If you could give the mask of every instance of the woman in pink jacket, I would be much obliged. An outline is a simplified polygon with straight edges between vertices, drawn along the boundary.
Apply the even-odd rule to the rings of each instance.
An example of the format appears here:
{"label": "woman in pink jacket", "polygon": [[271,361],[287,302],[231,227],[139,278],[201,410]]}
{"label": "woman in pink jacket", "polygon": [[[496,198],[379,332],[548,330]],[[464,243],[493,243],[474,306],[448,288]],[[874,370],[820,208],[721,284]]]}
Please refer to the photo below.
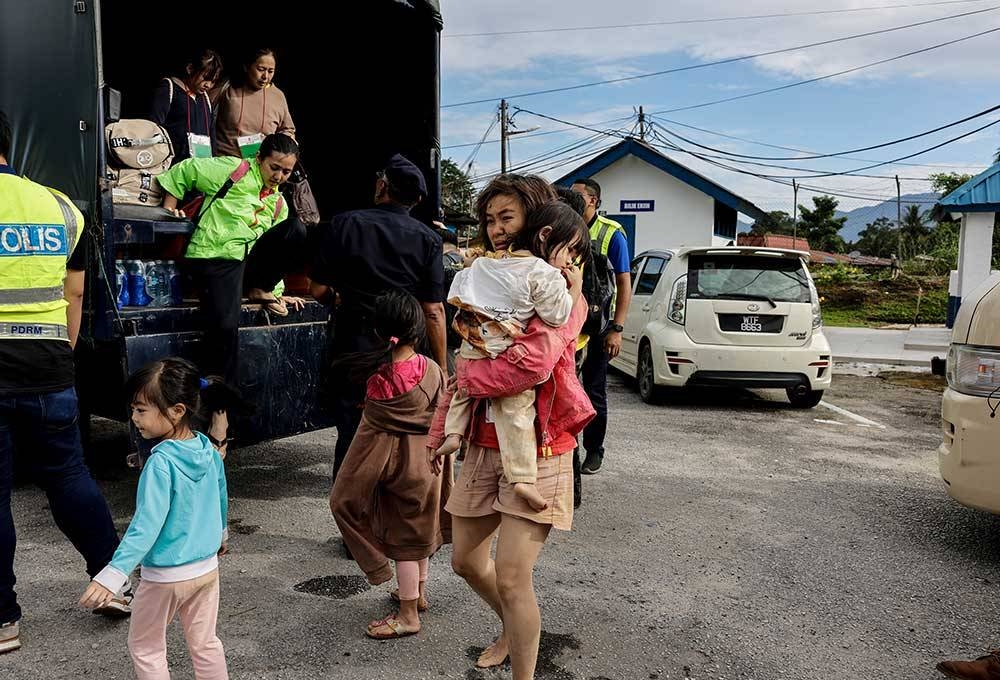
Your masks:
{"label": "woman in pink jacket", "polygon": [[[519,340],[496,359],[471,360],[459,369],[459,386],[479,401],[465,438],[470,445],[446,509],[453,516],[453,568],[501,618],[503,629],[498,638],[481,655],[476,666],[489,667],[503,664],[509,654],[514,680],[532,680],[536,666],[541,624],[532,578],[533,567],[551,529],[570,530],[573,512],[572,452],[576,444],[576,435],[595,414],[576,376],[574,357],[576,340],[588,310],[580,293],[582,277],[578,268],[570,266],[564,272],[574,305],[569,321],[563,327],[551,328],[536,317]],[[496,431],[487,414],[487,398],[512,395],[538,385],[536,430],[539,446],[536,487],[549,505],[539,513],[513,491],[513,485],[504,477]],[[503,251],[525,224],[525,216],[556,196],[549,184],[540,178],[504,174],[491,181],[477,199],[477,210],[486,250]],[[450,398],[442,398],[428,437],[428,452],[432,457],[443,436],[445,414]],[[493,538],[499,532],[495,560],[490,555]]]}

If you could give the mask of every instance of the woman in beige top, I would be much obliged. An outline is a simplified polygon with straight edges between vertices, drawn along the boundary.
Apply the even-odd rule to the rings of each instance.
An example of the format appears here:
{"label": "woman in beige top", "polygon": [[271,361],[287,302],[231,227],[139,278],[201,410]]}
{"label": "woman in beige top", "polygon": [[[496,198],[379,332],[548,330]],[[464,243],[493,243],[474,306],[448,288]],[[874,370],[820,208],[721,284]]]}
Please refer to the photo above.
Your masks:
{"label": "woman in beige top", "polygon": [[243,83],[226,88],[221,94],[217,103],[216,139],[218,155],[253,158],[263,138],[272,133],[283,133],[295,138],[295,129],[284,93],[273,82],[276,63],[274,51],[268,47],[256,51],[245,65]]}

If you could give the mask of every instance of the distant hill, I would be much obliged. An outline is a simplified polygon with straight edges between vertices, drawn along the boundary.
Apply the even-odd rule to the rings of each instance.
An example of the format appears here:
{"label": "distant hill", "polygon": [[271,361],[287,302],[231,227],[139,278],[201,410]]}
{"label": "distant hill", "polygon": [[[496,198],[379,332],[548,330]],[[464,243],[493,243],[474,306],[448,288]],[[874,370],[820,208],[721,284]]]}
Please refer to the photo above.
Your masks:
{"label": "distant hill", "polygon": [[[856,242],[860,232],[864,230],[868,224],[881,217],[885,217],[894,223],[897,216],[897,206],[895,200],[889,200],[884,202],[860,207],[847,212],[837,211],[836,216],[840,217],[844,216],[848,218],[840,233],[847,242]],[[904,194],[901,198],[903,214],[909,205],[917,205],[923,213],[934,207],[932,201],[937,201],[941,195],[937,193]],[[739,233],[749,232],[753,222],[738,220],[737,229]],[[811,201],[804,205],[812,206]],[[842,201],[852,199],[838,199]]]}
{"label": "distant hill", "polygon": [[[837,217],[845,216],[848,218],[840,234],[846,241],[853,242],[857,241],[859,233],[866,228],[866,225],[881,217],[885,217],[895,223],[897,216],[897,205],[895,200],[890,200],[878,204],[863,206],[847,212],[837,211]],[[909,205],[917,205],[922,213],[934,207],[930,201],[935,201],[941,197],[939,193],[922,193],[920,194],[909,194],[901,196],[902,211],[904,215]]]}

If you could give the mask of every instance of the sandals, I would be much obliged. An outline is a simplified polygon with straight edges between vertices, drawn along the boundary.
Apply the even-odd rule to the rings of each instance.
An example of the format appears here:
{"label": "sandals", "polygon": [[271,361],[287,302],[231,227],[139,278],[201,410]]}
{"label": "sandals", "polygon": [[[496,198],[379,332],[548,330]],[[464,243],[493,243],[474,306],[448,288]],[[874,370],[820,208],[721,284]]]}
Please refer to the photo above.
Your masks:
{"label": "sandals", "polygon": [[[395,617],[395,615],[390,615],[381,620],[373,621],[368,627],[365,634],[370,638],[379,640],[394,639],[414,635],[419,632],[419,628],[415,630],[407,630],[403,629],[402,625]],[[390,632],[376,632],[379,628],[384,627],[388,628]]]}
{"label": "sandals", "polygon": [[248,304],[258,304],[264,307],[268,311],[278,316],[283,317],[288,316],[289,310],[282,300],[271,293],[258,289],[252,289],[248,291]]}
{"label": "sandals", "polygon": [[[428,610],[428,603],[425,597],[419,597],[417,607],[418,612],[424,612]],[[396,603],[400,603],[399,593],[398,588],[394,590],[390,591],[389,595],[391,600]]]}

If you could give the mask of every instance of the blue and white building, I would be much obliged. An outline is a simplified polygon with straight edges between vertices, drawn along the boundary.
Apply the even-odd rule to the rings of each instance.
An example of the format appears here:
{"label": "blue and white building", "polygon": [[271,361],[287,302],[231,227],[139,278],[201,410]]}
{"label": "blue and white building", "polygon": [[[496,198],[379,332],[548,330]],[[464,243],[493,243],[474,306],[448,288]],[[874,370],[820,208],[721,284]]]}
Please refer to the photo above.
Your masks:
{"label": "blue and white building", "polygon": [[641,140],[629,137],[558,179],[555,184],[568,187],[578,178],[591,177],[601,185],[602,197],[600,212],[622,224],[626,232],[631,256],[646,250],[694,246],[725,245],[736,240],[738,215],[743,214],[750,222],[767,214],[749,201],[661,153]]}

